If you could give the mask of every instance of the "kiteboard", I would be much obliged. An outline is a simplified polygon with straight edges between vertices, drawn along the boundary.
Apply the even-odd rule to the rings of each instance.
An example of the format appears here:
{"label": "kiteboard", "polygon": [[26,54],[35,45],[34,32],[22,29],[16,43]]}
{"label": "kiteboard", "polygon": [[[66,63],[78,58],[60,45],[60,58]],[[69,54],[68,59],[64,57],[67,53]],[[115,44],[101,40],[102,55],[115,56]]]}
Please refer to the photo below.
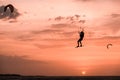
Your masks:
{"label": "kiteboard", "polygon": [[75,48],[84,47],[82,46],[78,46],[80,47],[76,46]]}

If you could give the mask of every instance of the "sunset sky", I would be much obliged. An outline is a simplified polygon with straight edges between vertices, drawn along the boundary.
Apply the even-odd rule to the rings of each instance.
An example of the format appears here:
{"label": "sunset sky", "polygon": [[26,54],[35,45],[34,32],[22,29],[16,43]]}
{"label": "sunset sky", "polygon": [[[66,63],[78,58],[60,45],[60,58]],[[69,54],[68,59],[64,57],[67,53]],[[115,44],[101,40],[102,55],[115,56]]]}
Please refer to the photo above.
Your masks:
{"label": "sunset sky", "polygon": [[[110,75],[108,76],[116,75],[120,76],[120,0],[0,0],[0,74],[6,74],[10,73],[11,74],[34,75],[57,76],[93,76]],[[79,38],[78,30],[79,32],[80,28],[84,28],[85,36],[83,42],[83,47],[75,48],[77,45],[77,41]],[[8,8],[6,14],[2,9],[8,4],[12,4],[15,9],[13,13],[10,13]],[[113,45],[107,49],[106,45],[110,43]]]}

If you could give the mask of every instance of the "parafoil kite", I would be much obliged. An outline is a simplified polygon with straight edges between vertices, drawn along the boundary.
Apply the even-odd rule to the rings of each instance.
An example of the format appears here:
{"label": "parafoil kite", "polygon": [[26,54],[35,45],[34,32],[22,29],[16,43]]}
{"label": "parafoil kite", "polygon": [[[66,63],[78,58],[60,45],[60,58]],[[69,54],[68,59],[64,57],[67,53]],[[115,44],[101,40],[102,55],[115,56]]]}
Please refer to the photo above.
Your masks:
{"label": "parafoil kite", "polygon": [[12,14],[14,10],[14,6],[11,4],[9,4],[4,7],[4,12],[6,12],[8,8],[9,8],[9,9],[11,12]]}
{"label": "parafoil kite", "polygon": [[109,49],[109,46],[112,46],[112,44],[107,44],[107,49]]}

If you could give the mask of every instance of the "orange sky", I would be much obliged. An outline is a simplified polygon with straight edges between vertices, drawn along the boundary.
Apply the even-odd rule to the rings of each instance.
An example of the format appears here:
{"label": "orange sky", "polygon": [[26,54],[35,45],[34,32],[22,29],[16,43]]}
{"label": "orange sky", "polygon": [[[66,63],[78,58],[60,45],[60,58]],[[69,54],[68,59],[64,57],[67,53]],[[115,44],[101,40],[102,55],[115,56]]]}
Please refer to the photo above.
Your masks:
{"label": "orange sky", "polygon": [[[26,75],[71,75],[75,76],[88,75],[120,75],[120,53],[119,55],[120,49],[120,26],[119,28],[120,22],[120,11],[119,0],[31,0],[27,1],[23,0],[10,0],[6,1],[0,0],[0,6],[5,5],[11,2],[20,14],[16,19],[13,16],[12,19],[4,18],[0,17],[0,69],[0,73],[16,73]],[[76,42],[79,37],[78,32],[80,26],[84,28],[85,33],[85,37],[83,41],[84,47],[80,48],[75,48],[77,42]],[[105,48],[108,43],[114,44],[109,49]],[[79,20],[85,21],[85,23],[79,23]],[[80,17],[76,17],[77,14]]]}

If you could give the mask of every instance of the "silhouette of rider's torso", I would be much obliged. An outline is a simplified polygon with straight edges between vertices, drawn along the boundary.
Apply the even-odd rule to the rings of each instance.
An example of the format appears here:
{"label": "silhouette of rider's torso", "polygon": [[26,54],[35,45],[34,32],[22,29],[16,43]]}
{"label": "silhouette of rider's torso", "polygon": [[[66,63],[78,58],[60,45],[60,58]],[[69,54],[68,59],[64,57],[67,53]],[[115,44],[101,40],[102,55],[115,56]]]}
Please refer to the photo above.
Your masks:
{"label": "silhouette of rider's torso", "polygon": [[84,36],[84,32],[82,30],[80,33],[80,38],[83,38]]}

